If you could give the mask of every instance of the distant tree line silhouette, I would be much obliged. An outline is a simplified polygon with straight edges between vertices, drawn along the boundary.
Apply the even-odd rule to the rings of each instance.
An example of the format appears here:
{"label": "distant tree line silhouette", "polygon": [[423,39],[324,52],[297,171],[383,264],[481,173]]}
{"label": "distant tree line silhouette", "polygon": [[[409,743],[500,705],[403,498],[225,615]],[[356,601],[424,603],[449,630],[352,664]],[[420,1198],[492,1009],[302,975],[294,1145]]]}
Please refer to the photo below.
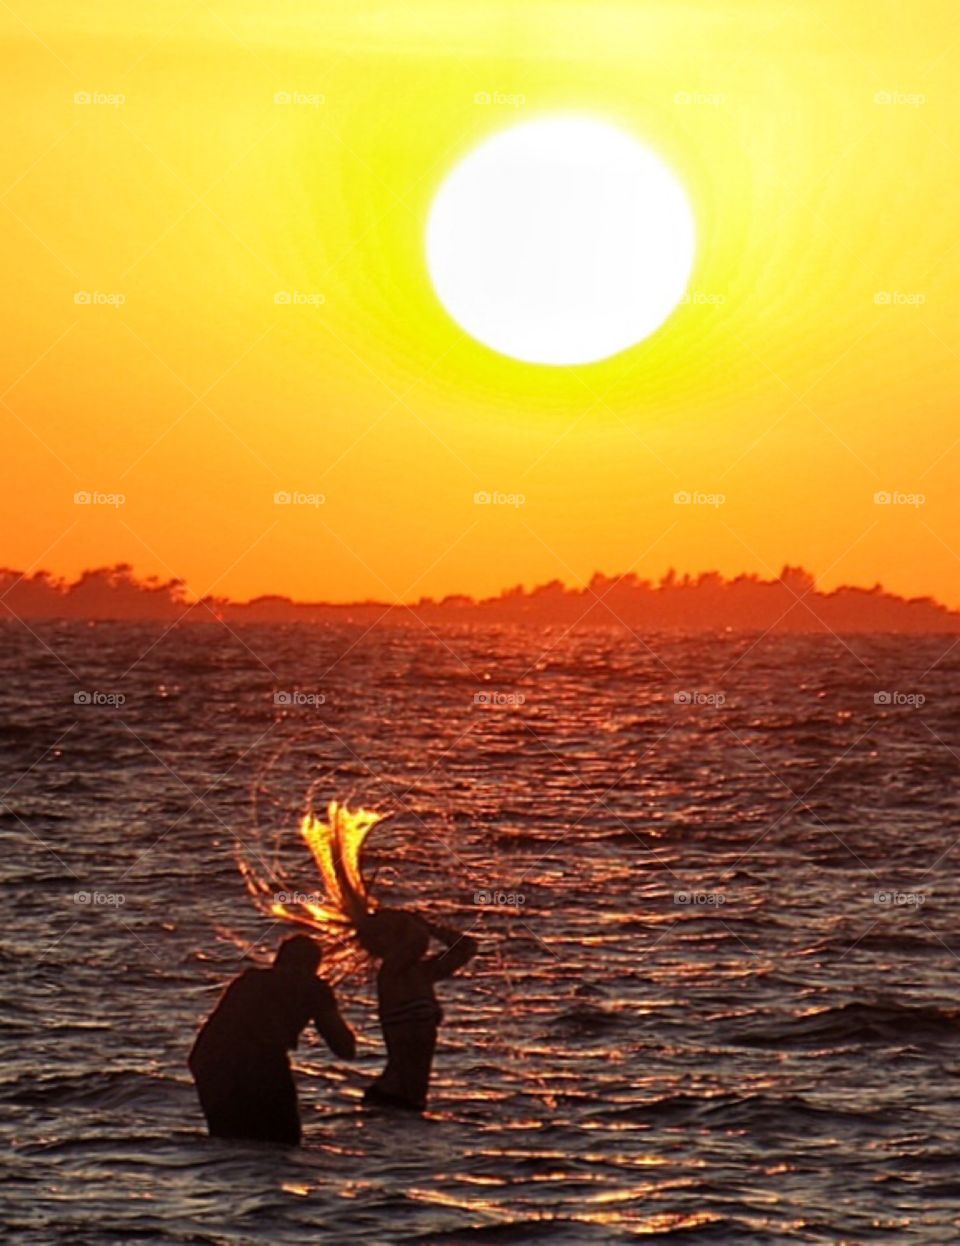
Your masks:
{"label": "distant tree line silhouette", "polygon": [[212,596],[193,601],[181,579],[138,578],[129,563],[86,570],[72,583],[40,570],[30,574],[0,568],[0,618],[28,620],[50,619],[263,622],[334,621],[372,622],[385,614],[392,620],[559,624],[566,626],[618,626],[632,629],[674,629],[708,631],[767,630],[797,632],[960,632],[960,615],[927,596],[907,599],[875,585],[869,589],[845,585],[826,593],[818,590],[814,577],[802,567],[785,566],[778,577],[765,580],[751,574],[727,579],[714,570],[680,577],[671,569],[657,583],[629,574],[611,577],[596,573],[587,586],[572,589],[556,579],[528,591],[518,585],[481,600],[460,594],[403,605],[374,601],[347,604],[297,602],[282,596],[262,596],[243,603]]}

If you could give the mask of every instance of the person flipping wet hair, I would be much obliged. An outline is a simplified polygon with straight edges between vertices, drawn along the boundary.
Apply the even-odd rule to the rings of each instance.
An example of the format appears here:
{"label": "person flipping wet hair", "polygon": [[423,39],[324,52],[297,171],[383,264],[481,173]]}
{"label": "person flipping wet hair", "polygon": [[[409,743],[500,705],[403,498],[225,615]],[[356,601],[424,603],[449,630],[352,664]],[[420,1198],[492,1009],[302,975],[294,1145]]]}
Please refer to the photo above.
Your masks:
{"label": "person flipping wet hair", "polygon": [[[358,939],[367,952],[381,960],[377,981],[379,1013],[388,1058],[384,1071],[365,1091],[365,1102],[421,1112],[425,1109],[438,1028],[443,1016],[433,988],[436,982],[453,975],[475,955],[479,947],[473,938],[450,928],[435,925],[413,913],[402,910],[382,909],[366,917],[358,927]],[[431,936],[447,946],[445,951],[433,957],[426,956]]]}
{"label": "person flipping wet hair", "polygon": [[302,1137],[296,1090],[287,1052],[296,1048],[301,1031],[312,1021],[331,1050],[342,1059],[354,1059],[355,1037],[341,1017],[331,986],[316,975],[322,955],[317,944],[305,934],[284,939],[269,969],[247,969],[226,988],[215,1009],[200,1030],[188,1060],[211,1136],[258,1140],[297,1145]]}

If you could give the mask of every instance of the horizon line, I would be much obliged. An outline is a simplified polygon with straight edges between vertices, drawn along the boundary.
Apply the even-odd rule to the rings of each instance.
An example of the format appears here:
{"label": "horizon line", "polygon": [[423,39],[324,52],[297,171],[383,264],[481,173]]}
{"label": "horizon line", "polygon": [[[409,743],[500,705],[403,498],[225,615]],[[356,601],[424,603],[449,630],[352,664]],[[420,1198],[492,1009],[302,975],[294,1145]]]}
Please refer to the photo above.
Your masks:
{"label": "horizon line", "polygon": [[960,612],[930,595],[907,597],[885,589],[879,581],[870,586],[842,584],[828,591],[818,588],[816,577],[801,566],[785,564],[778,575],[767,578],[745,571],[729,577],[713,569],[679,574],[672,567],[657,580],[645,579],[633,571],[609,576],[596,570],[588,582],[572,585],[557,578],[527,588],[518,583],[486,597],[452,592],[438,598],[424,595],[413,601],[369,599],[345,602],[298,600],[282,593],[264,593],[242,600],[210,594],[193,595],[184,579],[139,576],[129,562],[84,569],[74,581],[41,569],[26,572],[0,567],[0,607],[12,618],[142,619],[305,621],[315,614],[373,611],[427,612],[460,617],[471,612],[490,620],[570,621],[578,625],[599,610],[610,623],[732,629],[760,627],[773,630],[960,631]]}

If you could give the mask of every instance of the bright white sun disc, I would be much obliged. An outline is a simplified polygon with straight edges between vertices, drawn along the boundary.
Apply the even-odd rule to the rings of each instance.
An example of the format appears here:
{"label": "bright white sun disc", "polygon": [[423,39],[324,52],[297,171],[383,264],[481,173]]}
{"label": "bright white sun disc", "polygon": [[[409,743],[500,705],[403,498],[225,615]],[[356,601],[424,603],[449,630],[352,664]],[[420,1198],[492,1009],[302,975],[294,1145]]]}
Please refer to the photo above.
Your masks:
{"label": "bright white sun disc", "polygon": [[555,365],[585,364],[606,358],[650,336],[667,318],[684,295],[695,256],[695,225],[685,190],[661,158],[624,131],[608,123],[586,118],[556,117],[526,122],[491,137],[456,165],[438,190],[429,214],[426,236],[427,265],[435,290],[448,313],[470,335],[500,353],[528,362]]}

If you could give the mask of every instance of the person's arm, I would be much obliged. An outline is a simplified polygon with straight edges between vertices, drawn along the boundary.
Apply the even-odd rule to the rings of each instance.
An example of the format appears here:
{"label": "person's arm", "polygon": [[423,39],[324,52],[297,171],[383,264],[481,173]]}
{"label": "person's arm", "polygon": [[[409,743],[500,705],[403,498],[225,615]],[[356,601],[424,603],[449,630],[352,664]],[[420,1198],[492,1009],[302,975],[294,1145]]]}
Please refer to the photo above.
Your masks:
{"label": "person's arm", "polygon": [[476,955],[478,950],[477,940],[452,928],[443,926],[425,920],[428,931],[432,937],[447,945],[447,950],[437,956],[428,958],[422,963],[434,981],[452,976]]}
{"label": "person's arm", "polygon": [[314,1015],[314,1021],[318,1032],[333,1052],[342,1059],[352,1060],[355,1056],[356,1047],[355,1036],[340,1014],[332,988],[327,984],[321,982],[318,994],[318,1001]]}

